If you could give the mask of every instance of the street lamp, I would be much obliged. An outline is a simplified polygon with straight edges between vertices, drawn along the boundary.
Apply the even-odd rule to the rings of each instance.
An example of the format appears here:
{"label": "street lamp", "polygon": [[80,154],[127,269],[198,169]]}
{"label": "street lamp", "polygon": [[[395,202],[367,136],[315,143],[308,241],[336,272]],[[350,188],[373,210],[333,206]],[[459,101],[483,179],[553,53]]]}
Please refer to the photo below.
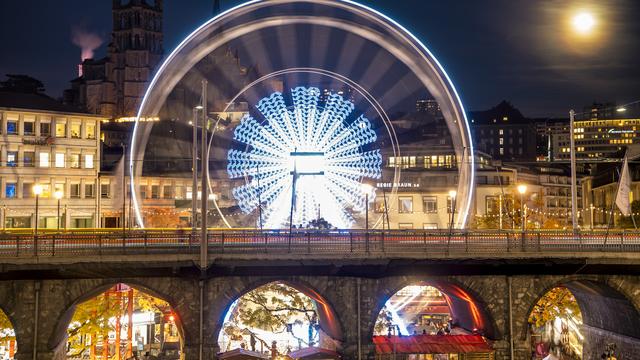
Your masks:
{"label": "street lamp", "polygon": [[39,209],[39,196],[42,194],[43,190],[42,186],[38,184],[37,184],[33,186],[32,190],[35,196],[35,206],[36,204],[35,213],[34,238],[34,254],[37,255],[37,239],[38,231]]}
{"label": "street lamp", "polygon": [[450,231],[452,228],[453,230],[456,207],[456,203],[457,191],[452,189],[448,193],[451,200],[451,212],[450,227]]}
{"label": "street lamp", "polygon": [[369,194],[373,193],[373,188],[374,187],[369,184],[364,183],[360,185],[363,192],[365,195],[365,228],[367,233],[368,233],[369,227]]}
{"label": "street lamp", "polygon": [[54,196],[57,200],[57,229],[59,232],[60,228],[61,219],[60,216],[60,203],[63,196],[63,192],[60,190],[56,190],[54,194]]}
{"label": "street lamp", "polygon": [[525,224],[524,203],[524,194],[525,194],[527,190],[527,186],[523,184],[521,184],[517,186],[518,193],[520,194],[521,212],[521,224],[522,230],[524,233],[525,229]]}

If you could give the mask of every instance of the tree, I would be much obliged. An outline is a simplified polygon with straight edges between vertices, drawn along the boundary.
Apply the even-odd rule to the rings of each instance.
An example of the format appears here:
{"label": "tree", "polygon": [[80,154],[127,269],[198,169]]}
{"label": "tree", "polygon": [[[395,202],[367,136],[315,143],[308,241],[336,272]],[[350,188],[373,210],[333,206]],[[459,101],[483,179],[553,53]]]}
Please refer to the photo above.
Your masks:
{"label": "tree", "polygon": [[[77,305],[68,329],[69,346],[68,357],[82,357],[83,354],[89,351],[97,345],[97,337],[106,338],[108,333],[116,330],[116,319],[121,318],[126,314],[127,305],[126,294],[121,291],[121,296],[116,296],[118,289],[116,286],[97,296]],[[134,302],[133,307],[134,311],[146,311],[164,314],[172,310],[167,302],[147,294],[133,289],[134,294],[133,296]]]}
{"label": "tree", "polygon": [[[224,326],[224,332],[232,340],[241,341],[244,336],[253,334],[252,329],[258,329],[274,333],[292,332],[290,327],[294,324],[310,326],[310,334],[318,321],[315,302],[303,293],[285,284],[276,282],[259,287],[243,295],[232,310],[229,320]],[[295,338],[301,343],[311,346],[315,340]],[[258,340],[269,346],[263,339],[258,338]],[[315,338],[315,333],[309,338]]]}
{"label": "tree", "polygon": [[392,317],[391,312],[387,309],[386,304],[381,310],[376,320],[374,327],[374,334],[377,335],[384,334],[388,334],[389,328],[392,324]]}
{"label": "tree", "polygon": [[[630,216],[621,216],[616,223],[617,227],[622,228],[629,228],[633,229],[635,228],[633,220],[635,220],[637,226],[640,226],[640,217],[636,215],[634,219]],[[636,200],[631,203],[632,213],[636,214],[640,213],[640,201]]]}
{"label": "tree", "polygon": [[[555,229],[559,228],[561,223],[566,223],[569,216],[564,217],[559,214],[549,214],[545,208],[542,193],[527,193],[524,197],[526,206],[525,215],[526,228],[531,229],[537,228],[550,229]],[[499,199],[502,194],[502,229],[513,229],[517,230],[522,228],[522,220],[520,195],[517,191],[517,186],[510,186],[505,189],[504,194],[500,193],[496,193],[492,195],[494,199]],[[478,229],[500,229],[500,205],[499,201],[495,201],[489,205],[487,211],[487,216],[479,216],[476,221],[476,225]]]}
{"label": "tree", "polygon": [[0,82],[0,90],[4,91],[20,93],[43,94],[45,90],[43,83],[39,80],[27,75],[17,74],[6,74],[7,80]]}
{"label": "tree", "polygon": [[535,305],[528,319],[529,323],[536,327],[541,327],[547,323],[552,322],[557,318],[567,318],[576,317],[581,320],[581,314],[579,306],[573,294],[565,287],[556,287],[547,292],[543,297],[541,297]]}
{"label": "tree", "polygon": [[0,310],[0,342],[4,342],[12,340],[15,340],[15,333],[12,325],[9,319],[4,312]]}

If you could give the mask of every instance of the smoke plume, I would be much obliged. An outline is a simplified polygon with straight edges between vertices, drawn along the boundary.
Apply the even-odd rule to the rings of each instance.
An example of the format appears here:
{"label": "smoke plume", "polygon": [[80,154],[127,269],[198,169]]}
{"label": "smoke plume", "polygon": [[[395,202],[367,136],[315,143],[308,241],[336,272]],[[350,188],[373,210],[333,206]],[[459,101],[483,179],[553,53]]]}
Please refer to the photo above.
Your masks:
{"label": "smoke plume", "polygon": [[86,30],[82,27],[74,27],[72,30],[72,42],[76,45],[81,48],[81,60],[93,58],[94,54],[94,50],[98,48],[103,42],[102,38],[97,34]]}

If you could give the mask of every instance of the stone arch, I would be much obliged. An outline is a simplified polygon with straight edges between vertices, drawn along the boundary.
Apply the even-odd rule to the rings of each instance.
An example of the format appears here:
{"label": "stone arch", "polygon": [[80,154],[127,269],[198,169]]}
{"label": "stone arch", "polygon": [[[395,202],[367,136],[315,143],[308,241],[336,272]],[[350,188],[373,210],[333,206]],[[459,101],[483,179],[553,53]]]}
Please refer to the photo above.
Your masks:
{"label": "stone arch", "polygon": [[615,342],[611,339],[619,337],[619,354],[630,353],[636,353],[640,348],[640,313],[637,306],[639,300],[632,295],[640,290],[640,285],[637,278],[633,281],[619,280],[611,277],[595,276],[571,276],[567,277],[553,277],[540,286],[532,295],[526,307],[523,323],[519,330],[520,339],[526,340],[529,332],[528,318],[537,302],[550,291],[557,287],[566,287],[576,299],[581,312],[583,328],[587,333],[595,334],[584,342],[583,354],[584,358],[596,357],[600,355],[597,351],[603,351],[605,342]]}
{"label": "stone arch", "polygon": [[115,280],[109,279],[104,280],[80,281],[68,284],[70,290],[66,293],[65,304],[57,316],[54,329],[48,338],[48,347],[56,352],[63,351],[68,327],[78,304],[97,296],[119,283],[125,284],[137,290],[162,300],[167,301],[177,316],[175,322],[182,341],[182,346],[184,346],[189,334],[185,332],[183,312],[181,306],[176,306],[177,302],[173,296],[169,295],[168,288],[162,290],[163,284],[162,280],[154,279],[117,279]]}
{"label": "stone arch", "polygon": [[227,281],[228,286],[215,297],[216,306],[211,313],[210,323],[214,324],[211,331],[217,345],[218,337],[223,326],[224,317],[230,309],[233,303],[247,293],[262,286],[272,283],[281,282],[299,291],[314,300],[318,306],[318,314],[320,323],[325,333],[335,340],[344,341],[343,328],[340,318],[338,317],[333,304],[323,293],[320,289],[323,288],[321,280],[308,279],[284,277],[253,278],[243,277]]}
{"label": "stone arch", "polygon": [[[636,324],[640,323],[640,314],[638,311],[638,304],[640,299],[635,299],[632,293],[625,291],[624,287],[619,286],[620,283],[613,278],[596,276],[569,276],[567,277],[554,277],[548,278],[545,282],[534,285],[532,292],[527,292],[527,296],[522,299],[526,303],[521,304],[526,307],[523,315],[525,320],[519,331],[520,338],[525,340],[528,330],[528,324],[526,320],[537,302],[546,294],[554,288],[563,286],[568,288],[574,295],[583,314],[583,318],[587,324],[599,322],[585,313],[597,309],[596,305],[587,303],[587,295],[600,296],[614,301],[609,306],[621,306],[618,310],[624,309],[624,313],[633,315],[638,322]],[[640,291],[640,284],[636,282],[632,287],[636,291]],[[637,334],[640,339],[640,328],[637,328]],[[520,315],[514,312],[514,318]],[[610,308],[607,305],[604,309]],[[629,313],[630,309],[634,311]]]}
{"label": "stone arch", "polygon": [[376,293],[373,311],[370,313],[366,329],[368,337],[373,337],[375,322],[381,310],[389,299],[400,290],[407,286],[419,284],[433,286],[449,297],[451,301],[450,306],[452,314],[458,321],[458,325],[469,331],[476,329],[483,335],[490,339],[497,339],[496,327],[492,316],[486,308],[485,303],[476,291],[463,283],[451,278],[407,277],[401,278],[386,278]]}

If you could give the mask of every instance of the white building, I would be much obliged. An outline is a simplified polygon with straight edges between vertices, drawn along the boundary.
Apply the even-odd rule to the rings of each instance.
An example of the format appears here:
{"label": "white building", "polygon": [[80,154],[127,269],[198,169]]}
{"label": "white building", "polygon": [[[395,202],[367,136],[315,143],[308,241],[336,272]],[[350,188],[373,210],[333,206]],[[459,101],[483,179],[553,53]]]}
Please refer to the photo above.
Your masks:
{"label": "white building", "polygon": [[32,227],[35,223],[36,200],[34,193],[34,186],[39,185],[42,191],[38,200],[39,228],[57,228],[58,201],[55,197],[56,191],[61,194],[60,227],[94,227],[98,203],[98,177],[100,153],[100,123],[103,117],[84,113],[60,104],[54,100],[43,95],[10,93],[0,93],[0,203],[2,204],[1,221],[3,227],[12,228]]}

